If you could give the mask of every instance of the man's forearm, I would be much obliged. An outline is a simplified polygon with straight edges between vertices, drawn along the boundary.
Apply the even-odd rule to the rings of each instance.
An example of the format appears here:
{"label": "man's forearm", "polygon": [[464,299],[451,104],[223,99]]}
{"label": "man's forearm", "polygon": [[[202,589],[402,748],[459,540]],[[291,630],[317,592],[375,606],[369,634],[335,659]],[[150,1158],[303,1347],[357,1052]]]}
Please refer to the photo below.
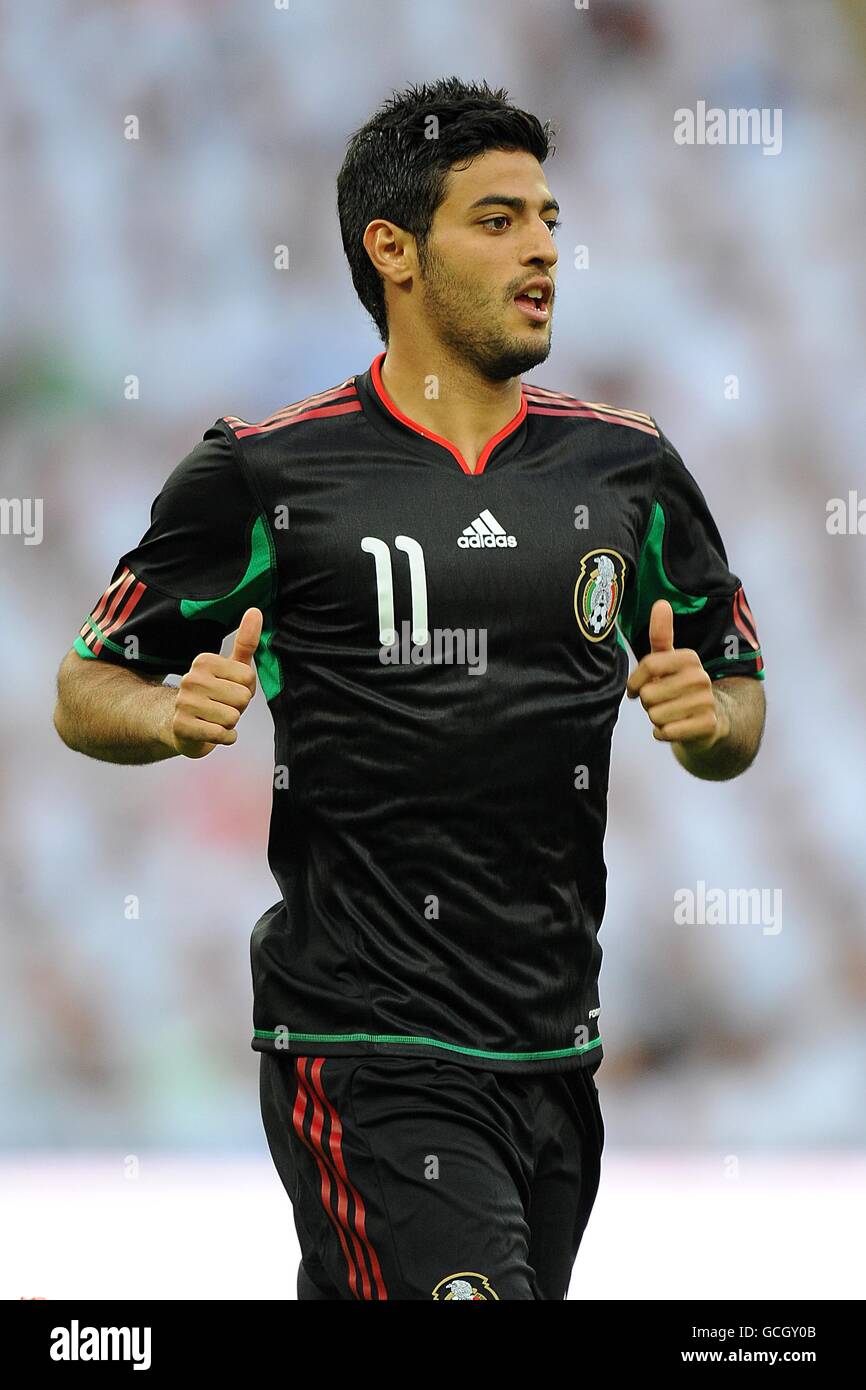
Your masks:
{"label": "man's forearm", "polygon": [[672,745],[675,756],[683,767],[697,777],[707,780],[727,780],[741,774],[753,761],[760,745],[765,719],[765,699],[762,682],[750,677],[726,677],[714,683],[713,693],[725,732],[713,745],[704,749],[676,741]]}
{"label": "man's forearm", "polygon": [[58,699],[54,714],[55,727],[62,740],[71,748],[95,759],[122,764],[146,764],[178,755],[167,741],[178,690],[118,666],[103,664],[97,669],[83,669],[90,664],[72,653],[64,662],[58,677]]}

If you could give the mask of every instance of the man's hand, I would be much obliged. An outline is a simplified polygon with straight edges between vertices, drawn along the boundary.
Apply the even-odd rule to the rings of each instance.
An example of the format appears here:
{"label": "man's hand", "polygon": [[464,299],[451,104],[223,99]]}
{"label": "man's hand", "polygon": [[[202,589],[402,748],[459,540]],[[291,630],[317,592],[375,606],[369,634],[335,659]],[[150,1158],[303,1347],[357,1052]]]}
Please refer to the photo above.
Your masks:
{"label": "man's hand", "polygon": [[673,641],[673,609],[668,601],[661,599],[653,603],[649,624],[650,653],[641,660],[629,678],[626,688],[630,700],[639,697],[653,724],[653,737],[660,741],[689,745],[692,750],[705,752],[730,733],[730,717],[715,693],[711,679],[694,649],[675,649]]}
{"label": "man's hand", "polygon": [[233,744],[237,739],[236,724],[255,693],[256,677],[252,659],[260,640],[263,623],[262,611],[251,607],[244,614],[236,635],[231,655],[227,658],[211,652],[200,653],[182,678],[174,707],[172,720],[166,732],[166,741],[174,751],[191,758],[200,758],[210,753],[217,744]]}

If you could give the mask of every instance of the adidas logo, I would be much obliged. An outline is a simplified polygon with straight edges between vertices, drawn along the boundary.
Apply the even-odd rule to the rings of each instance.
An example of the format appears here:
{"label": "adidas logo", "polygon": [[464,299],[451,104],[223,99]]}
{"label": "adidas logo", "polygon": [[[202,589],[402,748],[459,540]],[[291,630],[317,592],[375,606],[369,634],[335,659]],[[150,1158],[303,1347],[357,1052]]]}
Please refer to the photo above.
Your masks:
{"label": "adidas logo", "polygon": [[458,539],[458,546],[462,548],[513,548],[517,546],[517,540],[515,536],[507,533],[489,510],[485,509],[479,515],[464,531]]}

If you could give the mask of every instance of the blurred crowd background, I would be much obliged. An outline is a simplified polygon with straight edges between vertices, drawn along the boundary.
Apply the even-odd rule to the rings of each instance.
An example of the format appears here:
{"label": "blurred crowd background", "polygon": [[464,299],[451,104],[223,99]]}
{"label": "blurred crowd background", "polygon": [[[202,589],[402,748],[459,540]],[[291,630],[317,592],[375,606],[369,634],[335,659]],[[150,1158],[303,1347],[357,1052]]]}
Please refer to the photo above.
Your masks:
{"label": "blurred crowd background", "polygon": [[[835,0],[621,0],[484,0],[389,4],[381,0],[258,0],[61,0],[0,3],[0,257],[0,494],[45,499],[42,544],[0,536],[0,620],[4,637],[0,803],[0,1145],[8,1150],[112,1146],[263,1150],[251,1029],[250,929],[278,894],[264,858],[271,791],[272,725],[263,698],[250,707],[239,744],[204,760],[120,768],[69,752],[51,725],[56,670],[119,558],[147,529],[150,505],[167,474],[219,414],[255,419],[366,368],[381,345],[353,292],[335,218],[335,179],[347,137],[395,87],[450,74],[487,80],[558,129],[547,180],[563,208],[553,353],[530,378],[555,390],[653,413],[703,487],[758,624],[766,663],[768,729],[757,765],[727,785],[693,780],[652,739],[644,711],[626,702],[615,737],[607,846],[609,896],[603,938],[600,1088],[609,1144],[705,1148],[861,1146],[866,1138],[866,943],[864,920],[866,536],[827,534],[827,500],[866,490],[866,278],[864,274],[866,65],[863,5]],[[674,892],[702,880],[710,887],[782,890],[782,931],[768,935],[759,925],[675,926]],[[783,147],[676,145],[674,111],[706,106],[782,109]],[[274,269],[275,246],[289,246],[289,270]],[[575,268],[576,246],[589,247],[589,267]],[[139,118],[139,139],[124,138],[129,115]]]}

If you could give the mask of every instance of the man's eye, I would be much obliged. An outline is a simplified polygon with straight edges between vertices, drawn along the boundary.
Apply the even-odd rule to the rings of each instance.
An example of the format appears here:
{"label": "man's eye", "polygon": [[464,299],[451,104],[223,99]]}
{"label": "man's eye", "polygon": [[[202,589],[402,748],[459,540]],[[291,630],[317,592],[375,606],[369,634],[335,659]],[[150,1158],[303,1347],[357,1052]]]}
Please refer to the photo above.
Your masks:
{"label": "man's eye", "polygon": [[[504,214],[498,214],[490,218],[484,220],[481,225],[489,226],[496,222],[510,224],[510,218]],[[562,225],[561,220],[546,220],[546,224],[550,231],[551,235],[555,234],[556,229]]]}

